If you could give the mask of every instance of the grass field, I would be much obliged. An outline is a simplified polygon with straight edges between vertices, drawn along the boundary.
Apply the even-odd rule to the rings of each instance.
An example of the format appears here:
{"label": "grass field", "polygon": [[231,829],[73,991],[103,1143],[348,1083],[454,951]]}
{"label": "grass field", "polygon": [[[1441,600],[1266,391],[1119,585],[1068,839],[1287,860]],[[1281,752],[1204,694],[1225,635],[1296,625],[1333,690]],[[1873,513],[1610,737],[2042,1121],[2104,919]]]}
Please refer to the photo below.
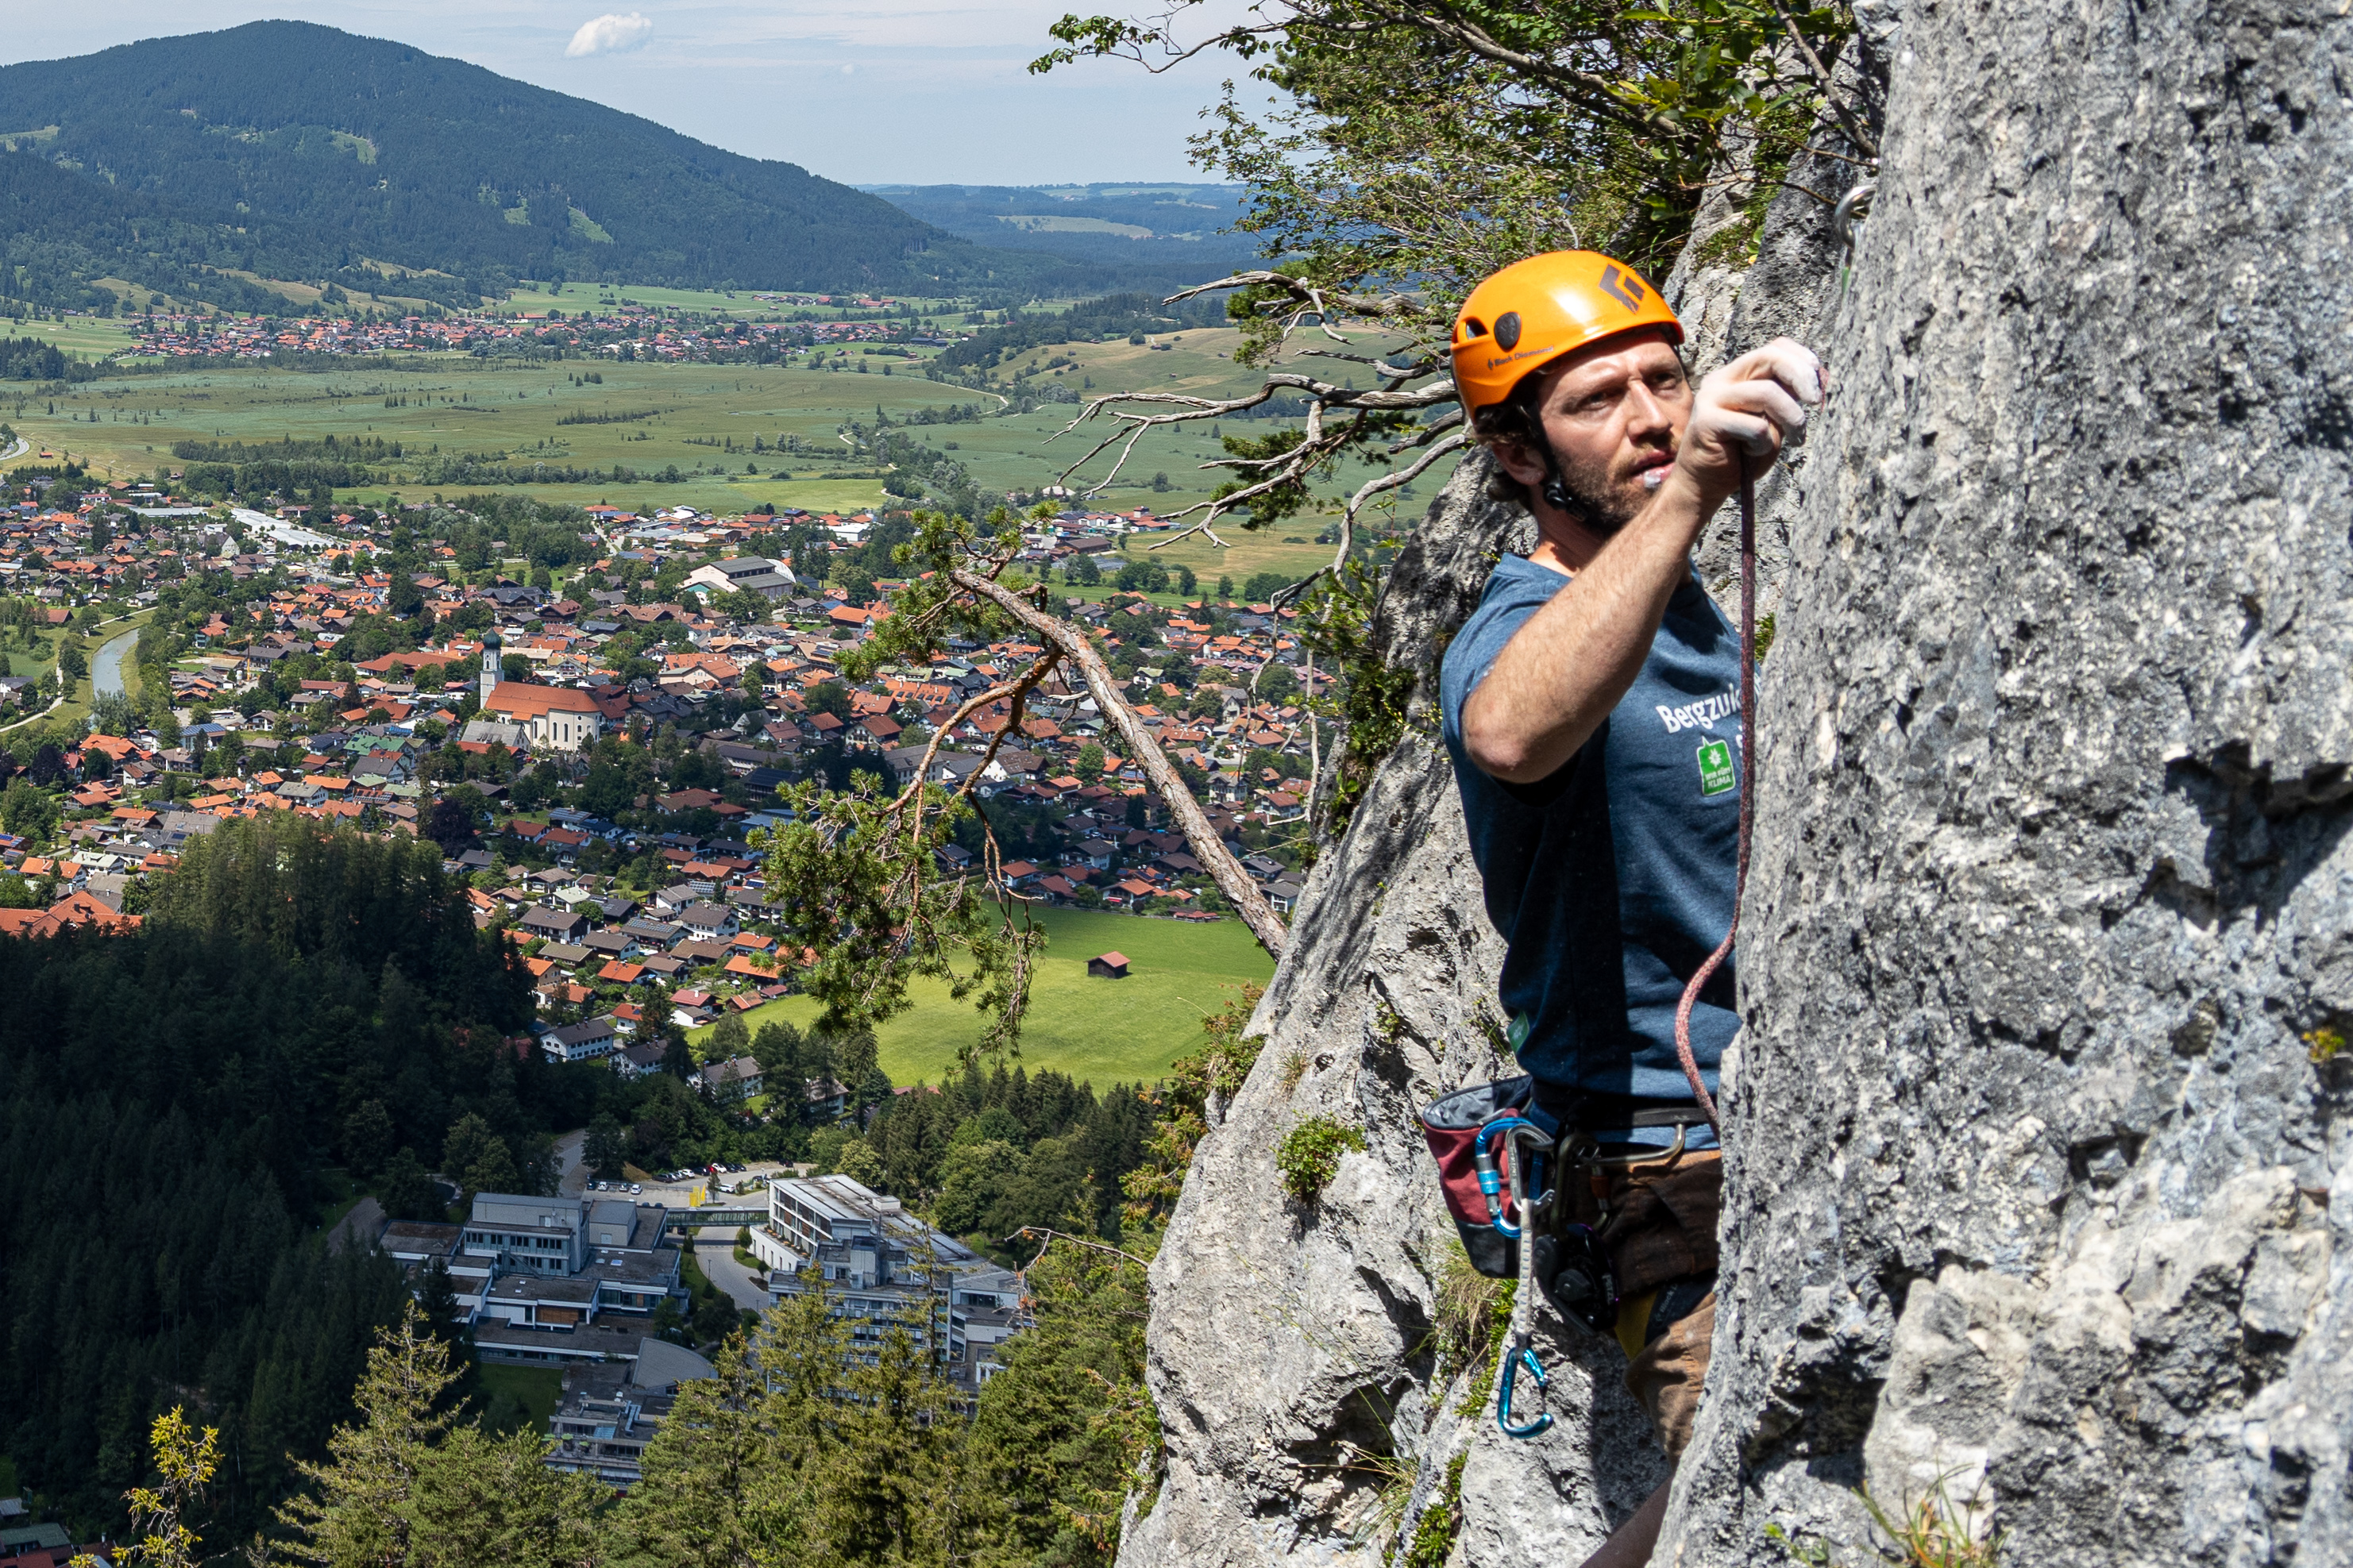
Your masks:
{"label": "grass field", "polygon": [[[1031,1069],[1054,1068],[1105,1089],[1114,1082],[1146,1083],[1161,1078],[1174,1058],[1199,1041],[1201,1018],[1231,1000],[1242,981],[1266,982],[1273,963],[1237,919],[1206,924],[1080,910],[1046,910],[1037,915],[1050,940],[1035,983],[1018,1060]],[[980,1037],[980,1017],[967,1004],[950,1001],[942,984],[917,985],[915,1005],[879,1030],[881,1066],[896,1084],[939,1080],[958,1068],[957,1052]],[[771,1016],[806,1026],[818,1011],[812,999],[795,995],[744,1015],[754,1033]],[[1113,948],[1134,961],[1130,975],[1123,980],[1092,978],[1086,974],[1086,960]],[[699,1044],[710,1032],[705,1028],[690,1037]]]}
{"label": "grass field", "polygon": [[476,1368],[485,1398],[505,1392],[519,1401],[529,1414],[533,1430],[544,1431],[562,1396],[562,1373],[554,1368],[483,1363]]}
{"label": "grass field", "polygon": [[[560,362],[533,366],[458,355],[417,355],[401,369],[300,373],[222,363],[79,384],[53,398],[0,392],[0,415],[35,445],[79,458],[108,479],[168,471],[174,441],[377,437],[403,443],[405,458],[467,453],[512,463],[661,472],[675,464],[679,481],[529,486],[526,493],[552,501],[651,508],[681,504],[732,514],[765,502],[820,511],[877,506],[884,500],[880,476],[853,463],[835,433],[843,420],[972,403],[989,412],[976,423],[923,426],[921,439],[955,454],[985,494],[1039,488],[1056,481],[1111,427],[1101,422],[1061,435],[1079,405],[1051,404],[1029,414],[999,416],[997,397],[927,381],[910,363],[852,353],[842,363],[869,369]],[[1073,357],[1060,379],[1083,397],[1120,389],[1231,395],[1258,384],[1256,374],[1231,363],[1239,334],[1223,329],[1182,332],[1166,352],[1122,342],[1039,349],[1016,363]],[[1199,466],[1223,455],[1218,434],[1264,436],[1282,427],[1271,421],[1157,430],[1140,441],[1114,485],[1093,497],[1098,505],[1169,512],[1207,498],[1227,475]],[[1305,515],[1261,534],[1228,523],[1224,551],[1198,535],[1158,554],[1210,578],[1269,570],[1303,574],[1329,555],[1311,542],[1324,520]],[[80,321],[30,326],[86,353],[124,341],[115,323]],[[620,292],[652,304],[670,292],[702,308],[723,297],[629,288]],[[1444,464],[1419,481],[1403,504],[1415,509],[1445,480]],[[1330,499],[1375,470],[1352,466],[1318,491]],[[566,416],[649,412],[650,417],[610,424],[561,424]],[[1109,454],[1071,479],[1076,488],[1107,473]],[[798,437],[800,453],[749,452],[755,437],[770,447]],[[343,498],[381,503],[393,490],[362,489]],[[433,492],[411,483],[396,492],[413,501]],[[574,376],[595,368],[602,384],[575,384]],[[872,477],[823,479],[828,470]]]}

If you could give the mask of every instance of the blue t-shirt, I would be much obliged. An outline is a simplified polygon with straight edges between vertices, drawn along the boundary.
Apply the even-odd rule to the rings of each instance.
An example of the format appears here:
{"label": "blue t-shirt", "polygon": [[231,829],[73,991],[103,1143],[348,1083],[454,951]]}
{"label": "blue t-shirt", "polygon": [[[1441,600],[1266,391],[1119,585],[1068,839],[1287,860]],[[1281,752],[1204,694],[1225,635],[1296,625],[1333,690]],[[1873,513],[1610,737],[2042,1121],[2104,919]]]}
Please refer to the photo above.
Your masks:
{"label": "blue t-shirt", "polygon": [[[1521,557],[1501,559],[1479,605],[1445,653],[1440,678],[1443,721],[1488,913],[1509,947],[1497,988],[1507,1014],[1529,1020],[1519,1060],[1542,1084],[1608,1105],[1694,1100],[1674,1048],[1674,1017],[1685,984],[1723,939],[1735,910],[1740,736],[1738,634],[1691,576],[1674,592],[1639,676],[1601,728],[1550,779],[1524,786],[1492,778],[1469,759],[1461,739],[1462,709],[1514,634],[1571,579]],[[1694,1055],[1713,1096],[1720,1055],[1737,1029],[1733,958],[1729,954],[1699,995],[1690,1022]]]}

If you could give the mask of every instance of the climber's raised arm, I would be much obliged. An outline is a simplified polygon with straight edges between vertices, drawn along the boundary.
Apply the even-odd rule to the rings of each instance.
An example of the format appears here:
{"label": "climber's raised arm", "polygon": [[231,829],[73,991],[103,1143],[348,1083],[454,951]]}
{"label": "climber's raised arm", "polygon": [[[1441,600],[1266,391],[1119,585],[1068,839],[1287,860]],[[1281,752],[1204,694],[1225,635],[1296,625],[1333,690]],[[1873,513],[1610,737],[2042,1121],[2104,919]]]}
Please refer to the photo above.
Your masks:
{"label": "climber's raised arm", "polygon": [[1528,392],[1481,411],[1478,424],[1499,465],[1527,497],[1542,542],[1528,559],[1575,579],[1515,631],[1465,705],[1461,725],[1463,747],[1480,769],[1507,783],[1532,784],[1552,775],[1588,741],[1637,679],[1672,595],[1685,579],[1699,531],[1738,484],[1741,460],[1764,467],[1823,393],[1822,371],[1814,355],[1788,338],[1777,341],[1715,371],[1694,393],[1664,328],[1652,328],[1567,354],[1531,375]]}

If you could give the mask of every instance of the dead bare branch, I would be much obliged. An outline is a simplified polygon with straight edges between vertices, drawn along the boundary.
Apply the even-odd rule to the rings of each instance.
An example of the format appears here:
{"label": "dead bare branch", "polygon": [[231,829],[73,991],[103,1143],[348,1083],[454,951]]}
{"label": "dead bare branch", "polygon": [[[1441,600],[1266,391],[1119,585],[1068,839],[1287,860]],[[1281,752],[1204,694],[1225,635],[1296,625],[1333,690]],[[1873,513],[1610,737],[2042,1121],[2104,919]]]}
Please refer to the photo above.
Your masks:
{"label": "dead bare branch", "polygon": [[1111,1254],[1143,1267],[1149,1267],[1149,1260],[1109,1244],[1077,1237],[1069,1233],[1040,1226],[1024,1226],[1004,1239],[1001,1245],[1009,1246],[1015,1241],[1025,1237],[1041,1240],[1041,1252],[1057,1239],[1087,1249]]}
{"label": "dead bare branch", "polygon": [[1370,295],[1345,292],[1329,295],[1310,281],[1272,270],[1253,269],[1188,288],[1166,298],[1164,303],[1175,303],[1209,291],[1256,287],[1282,289],[1296,301],[1314,310],[1377,319],[1417,313],[1426,306],[1422,296],[1415,294]]}
{"label": "dead bare branch", "polygon": [[1121,691],[1117,679],[1099,653],[1077,628],[1030,604],[1024,596],[987,577],[959,567],[948,574],[956,587],[989,601],[1060,652],[1081,672],[1097,704],[1161,796],[1195,855],[1270,955],[1281,959],[1288,934],[1279,916],[1209,824],[1206,813]]}
{"label": "dead bare branch", "polygon": [[1865,133],[1841,97],[1834,89],[1830,71],[1803,35],[1781,0],[1771,0],[1774,11],[1808,67],[1826,101],[1853,145],[1875,163],[1880,155],[1875,142]]}

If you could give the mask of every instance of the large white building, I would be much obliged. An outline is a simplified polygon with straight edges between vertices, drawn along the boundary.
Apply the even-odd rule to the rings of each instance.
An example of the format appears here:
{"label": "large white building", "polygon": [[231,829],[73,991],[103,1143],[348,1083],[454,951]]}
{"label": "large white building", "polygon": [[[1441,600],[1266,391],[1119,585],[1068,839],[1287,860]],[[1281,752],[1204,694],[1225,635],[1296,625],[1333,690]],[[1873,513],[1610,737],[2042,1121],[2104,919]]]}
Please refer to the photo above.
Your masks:
{"label": "large white building", "polygon": [[853,1346],[878,1345],[892,1327],[904,1328],[919,1345],[929,1349],[953,1382],[975,1389],[996,1370],[996,1349],[1024,1325],[1021,1278],[905,1212],[902,1200],[875,1193],[849,1176],[781,1179],[769,1187],[769,1220],[751,1231],[752,1250],[767,1269],[771,1302],[803,1293],[813,1279],[826,1295],[833,1316],[847,1321]]}
{"label": "large white building", "polygon": [[667,1210],[621,1198],[564,1197],[485,1193],[477,1194],[463,1226],[399,1221],[386,1226],[378,1243],[392,1257],[420,1268],[445,1268],[483,1359],[560,1363],[632,1358],[653,1314],[666,1300],[685,1300],[680,1281],[681,1252],[666,1232]]}
{"label": "large white building", "polygon": [[576,689],[501,681],[482,699],[482,711],[488,717],[512,726],[527,743],[540,750],[575,752],[589,748],[604,733],[605,715],[589,693]]}
{"label": "large white building", "polygon": [[775,600],[795,588],[797,580],[786,563],[755,556],[733,557],[700,566],[687,575],[685,584],[718,593],[749,591]]}

